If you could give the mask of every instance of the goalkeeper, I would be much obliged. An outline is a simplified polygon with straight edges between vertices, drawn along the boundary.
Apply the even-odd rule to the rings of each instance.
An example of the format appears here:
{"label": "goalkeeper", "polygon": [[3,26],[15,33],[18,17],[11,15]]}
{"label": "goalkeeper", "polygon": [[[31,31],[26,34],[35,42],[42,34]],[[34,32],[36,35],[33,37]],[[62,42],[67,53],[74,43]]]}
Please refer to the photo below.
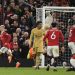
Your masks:
{"label": "goalkeeper", "polygon": [[39,66],[41,63],[40,55],[43,53],[43,38],[44,32],[42,28],[42,22],[40,21],[39,20],[36,24],[36,28],[32,29],[30,37],[30,47],[34,46],[33,47],[33,55],[35,55],[34,61],[35,59],[35,64],[36,68],[34,69],[39,69]]}

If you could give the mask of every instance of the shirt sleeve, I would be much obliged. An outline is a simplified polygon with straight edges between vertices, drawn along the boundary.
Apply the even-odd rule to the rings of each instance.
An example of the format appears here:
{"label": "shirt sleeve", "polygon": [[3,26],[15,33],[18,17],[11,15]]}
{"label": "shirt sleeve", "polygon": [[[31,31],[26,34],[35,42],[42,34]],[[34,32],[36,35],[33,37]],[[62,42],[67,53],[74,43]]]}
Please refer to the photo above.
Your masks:
{"label": "shirt sleeve", "polygon": [[34,31],[32,29],[30,37],[30,44],[33,42],[34,38]]}
{"label": "shirt sleeve", "polygon": [[48,39],[49,32],[47,32],[44,37],[43,40],[45,43],[47,38]]}
{"label": "shirt sleeve", "polygon": [[45,35],[45,30],[43,30],[43,35]]}

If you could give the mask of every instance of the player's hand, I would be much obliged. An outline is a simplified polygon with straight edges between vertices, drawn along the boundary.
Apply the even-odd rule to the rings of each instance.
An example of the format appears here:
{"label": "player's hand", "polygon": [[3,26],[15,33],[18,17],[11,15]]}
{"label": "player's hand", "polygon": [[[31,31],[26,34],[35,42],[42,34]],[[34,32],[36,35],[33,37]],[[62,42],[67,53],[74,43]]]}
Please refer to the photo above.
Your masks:
{"label": "player's hand", "polygon": [[61,50],[63,54],[65,51],[64,45],[62,48],[61,46]]}
{"label": "player's hand", "polygon": [[47,47],[44,46],[43,48],[44,52],[43,50],[43,55],[46,55],[47,53]]}
{"label": "player's hand", "polygon": [[45,53],[47,52],[47,47],[43,47],[44,51],[42,52]]}
{"label": "player's hand", "polygon": [[36,55],[36,53],[33,49],[32,56],[32,58],[35,59]]}
{"label": "player's hand", "polygon": [[37,53],[33,50],[32,54],[35,55]]}

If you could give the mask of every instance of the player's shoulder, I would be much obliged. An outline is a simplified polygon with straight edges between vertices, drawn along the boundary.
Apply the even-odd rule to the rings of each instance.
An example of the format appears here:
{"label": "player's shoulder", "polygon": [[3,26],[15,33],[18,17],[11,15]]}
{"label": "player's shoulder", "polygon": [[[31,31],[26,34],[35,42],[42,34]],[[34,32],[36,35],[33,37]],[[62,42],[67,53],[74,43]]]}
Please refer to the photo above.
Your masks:
{"label": "player's shoulder", "polygon": [[34,28],[33,27],[32,32],[37,30],[35,29],[37,28]]}
{"label": "player's shoulder", "polygon": [[48,33],[52,30],[50,29],[46,31],[48,32],[46,33]]}
{"label": "player's shoulder", "polygon": [[61,33],[63,32],[59,29],[57,27],[54,31]]}
{"label": "player's shoulder", "polygon": [[53,28],[49,29],[49,31],[59,31],[59,29],[57,28]]}
{"label": "player's shoulder", "polygon": [[40,29],[44,32],[46,31],[44,29]]}
{"label": "player's shoulder", "polygon": [[61,33],[63,32],[61,30],[57,30]]}

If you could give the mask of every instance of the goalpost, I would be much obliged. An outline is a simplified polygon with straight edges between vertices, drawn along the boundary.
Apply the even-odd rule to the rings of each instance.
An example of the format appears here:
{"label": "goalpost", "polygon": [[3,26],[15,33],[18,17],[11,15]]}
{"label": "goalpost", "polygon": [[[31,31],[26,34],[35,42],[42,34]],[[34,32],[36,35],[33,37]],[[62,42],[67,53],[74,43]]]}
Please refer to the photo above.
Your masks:
{"label": "goalpost", "polygon": [[[57,7],[49,6],[45,6],[42,8],[36,8],[36,21],[40,21],[38,20],[42,21],[43,25],[43,28],[45,28],[45,26],[51,26],[51,24],[53,21],[58,23],[59,30],[60,29],[61,29],[65,37],[65,46],[66,50],[65,48],[66,52],[63,54],[64,60],[65,61],[68,63],[69,66],[69,60],[71,53],[69,49],[68,48],[68,42],[67,44],[68,40],[67,42],[68,36],[68,31],[67,33],[68,26],[73,24],[74,23],[75,23],[74,19],[75,21],[75,7]],[[46,63],[45,58],[42,54],[42,59],[41,66],[44,67]],[[58,62],[58,65],[62,65],[61,62]],[[60,54],[61,56],[61,53]]]}

